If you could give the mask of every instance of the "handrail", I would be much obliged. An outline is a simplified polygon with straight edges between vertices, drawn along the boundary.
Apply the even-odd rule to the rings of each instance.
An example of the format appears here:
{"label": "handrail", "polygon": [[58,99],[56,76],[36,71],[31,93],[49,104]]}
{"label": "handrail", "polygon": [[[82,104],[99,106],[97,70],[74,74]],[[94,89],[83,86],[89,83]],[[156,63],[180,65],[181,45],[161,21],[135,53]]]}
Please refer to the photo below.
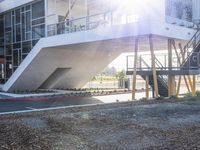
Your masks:
{"label": "handrail", "polygon": [[196,47],[193,47],[193,49],[187,57],[185,58],[180,66],[181,67],[183,67],[185,64],[189,59],[194,52],[194,51],[200,42],[200,38],[199,38],[198,42],[196,41],[198,38],[196,37],[200,37],[200,32],[200,30],[197,30],[196,32],[190,40],[184,47],[183,50],[185,50],[185,53],[187,53],[189,49],[190,47],[191,49],[192,44],[195,42],[197,44],[193,45]]}
{"label": "handrail", "polygon": [[147,68],[151,68],[150,67],[142,57],[140,57],[141,62],[143,62],[146,66]]}
{"label": "handrail", "polygon": [[155,57],[155,62],[158,66],[158,67],[162,68],[163,71],[164,69],[164,67],[160,61]]}
{"label": "handrail", "polygon": [[[159,60],[155,57],[155,62],[158,66],[158,67],[162,69],[160,70],[164,70],[164,68],[165,68]],[[165,81],[165,87],[167,83],[167,81],[164,77],[164,76],[167,77],[166,75],[158,75],[163,81],[164,83]]]}

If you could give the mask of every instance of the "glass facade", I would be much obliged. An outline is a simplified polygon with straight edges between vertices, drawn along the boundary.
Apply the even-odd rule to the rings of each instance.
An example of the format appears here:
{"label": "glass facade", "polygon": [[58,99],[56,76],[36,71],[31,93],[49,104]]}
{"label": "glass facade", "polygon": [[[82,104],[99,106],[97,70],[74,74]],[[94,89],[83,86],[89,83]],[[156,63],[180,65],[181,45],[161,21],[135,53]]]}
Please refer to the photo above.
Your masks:
{"label": "glass facade", "polygon": [[164,1],[166,2],[166,16],[174,17],[175,18],[187,21],[192,22],[192,0],[168,0]]}
{"label": "glass facade", "polygon": [[40,38],[45,37],[45,9],[44,0],[39,0],[32,3],[24,5],[14,9],[8,11],[4,13],[0,14],[0,57],[4,57],[5,61],[2,68],[4,69],[4,75],[0,77],[1,83],[7,81],[12,74],[17,68],[23,60],[28,54],[32,48],[38,41]]}

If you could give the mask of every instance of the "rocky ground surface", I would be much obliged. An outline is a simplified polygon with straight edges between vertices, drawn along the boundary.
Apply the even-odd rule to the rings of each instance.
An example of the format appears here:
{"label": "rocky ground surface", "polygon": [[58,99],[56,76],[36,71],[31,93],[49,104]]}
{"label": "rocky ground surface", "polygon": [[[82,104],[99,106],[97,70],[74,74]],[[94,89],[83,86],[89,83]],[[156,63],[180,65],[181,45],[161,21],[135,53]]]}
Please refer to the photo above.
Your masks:
{"label": "rocky ground surface", "polygon": [[162,150],[166,149],[179,150],[183,150],[200,149],[200,101],[161,100],[157,101],[130,102],[92,106],[54,110],[39,112],[33,112],[9,115],[0,115],[0,149],[3,150],[135,150],[147,150],[158,149]]}

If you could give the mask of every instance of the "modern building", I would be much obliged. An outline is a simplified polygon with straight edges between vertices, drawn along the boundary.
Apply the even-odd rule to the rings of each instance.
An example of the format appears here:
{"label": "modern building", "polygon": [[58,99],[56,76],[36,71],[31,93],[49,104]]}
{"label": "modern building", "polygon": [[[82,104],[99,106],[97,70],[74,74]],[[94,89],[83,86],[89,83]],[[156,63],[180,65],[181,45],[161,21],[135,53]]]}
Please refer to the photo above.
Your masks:
{"label": "modern building", "polygon": [[134,52],[137,39],[139,36],[139,51],[145,51],[150,50],[147,42],[150,34],[157,50],[166,50],[169,38],[183,44],[188,42],[196,31],[197,26],[200,20],[200,2],[196,0],[99,0],[3,0],[0,3],[0,61],[1,65],[0,72],[0,80],[3,85],[3,91],[30,90],[41,88],[45,89],[68,88],[80,88],[94,76],[101,71],[112,61],[123,52]]}

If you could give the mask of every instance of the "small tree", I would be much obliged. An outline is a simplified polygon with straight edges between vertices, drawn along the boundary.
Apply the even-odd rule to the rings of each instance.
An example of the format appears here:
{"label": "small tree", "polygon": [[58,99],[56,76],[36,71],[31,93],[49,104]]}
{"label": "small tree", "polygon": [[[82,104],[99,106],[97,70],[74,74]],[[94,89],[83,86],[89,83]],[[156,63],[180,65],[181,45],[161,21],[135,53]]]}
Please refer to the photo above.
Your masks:
{"label": "small tree", "polygon": [[126,79],[126,74],[124,70],[121,71],[116,74],[116,78],[119,79]]}

